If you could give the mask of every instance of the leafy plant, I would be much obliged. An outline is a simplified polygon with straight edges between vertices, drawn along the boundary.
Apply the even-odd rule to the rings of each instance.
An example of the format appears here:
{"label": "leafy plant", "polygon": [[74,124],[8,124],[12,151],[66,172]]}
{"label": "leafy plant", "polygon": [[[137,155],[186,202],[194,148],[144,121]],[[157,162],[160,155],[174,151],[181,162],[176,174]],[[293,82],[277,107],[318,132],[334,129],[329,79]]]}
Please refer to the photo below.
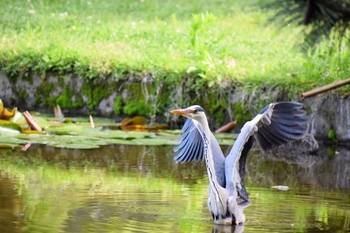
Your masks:
{"label": "leafy plant", "polygon": [[336,143],[339,141],[337,139],[335,130],[332,128],[331,128],[328,133],[328,138],[334,142]]}
{"label": "leafy plant", "polygon": [[265,0],[263,6],[274,11],[274,15],[269,20],[284,26],[291,24],[310,26],[303,29],[308,42],[313,43],[320,41],[320,39],[324,37],[329,38],[334,30],[339,37],[345,37],[347,31],[350,25],[350,0],[287,0],[283,1],[277,0],[271,0],[267,4]]}

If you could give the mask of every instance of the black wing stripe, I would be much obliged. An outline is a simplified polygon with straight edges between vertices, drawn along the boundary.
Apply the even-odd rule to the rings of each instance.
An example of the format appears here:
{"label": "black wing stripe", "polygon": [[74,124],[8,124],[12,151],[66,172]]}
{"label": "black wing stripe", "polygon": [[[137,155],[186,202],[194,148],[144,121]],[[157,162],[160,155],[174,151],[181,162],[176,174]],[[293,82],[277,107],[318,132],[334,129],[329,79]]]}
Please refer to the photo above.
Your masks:
{"label": "black wing stripe", "polygon": [[264,127],[259,130],[259,131],[262,135],[264,137],[272,144],[276,146],[283,144],[288,142],[288,140],[283,137],[280,136],[275,133],[270,131],[268,127]]}
{"label": "black wing stripe", "polygon": [[258,131],[255,136],[256,136],[257,139],[260,146],[263,150],[271,149],[272,147],[271,143],[268,142],[266,138],[262,135],[260,131]]}
{"label": "black wing stripe", "polygon": [[[289,141],[296,140],[302,138],[305,134],[307,130],[307,125],[306,127],[307,120],[305,117],[305,112],[302,108],[303,104],[296,102],[281,102],[268,105],[261,111],[267,118],[271,114],[270,118],[272,123],[266,124],[261,120],[259,124],[258,130],[255,134],[258,141],[263,150],[270,149],[275,146],[287,143]],[[272,113],[268,113],[269,110]]]}
{"label": "black wing stripe", "polygon": [[273,115],[271,118],[271,121],[276,123],[280,123],[281,124],[290,126],[295,125],[303,124],[307,123],[307,119],[305,118],[295,117],[290,119],[280,118],[277,117]]}
{"label": "black wing stripe", "polygon": [[273,111],[273,116],[278,118],[289,119],[294,119],[292,118],[298,117],[299,118],[304,116],[305,114],[305,112],[300,110],[296,111],[287,113],[289,112],[283,112]]}
{"label": "black wing stripe", "polygon": [[303,105],[302,103],[292,101],[288,101],[286,102],[279,102],[274,105],[273,110],[274,111],[282,112],[286,112],[290,113],[292,111],[302,109]]}

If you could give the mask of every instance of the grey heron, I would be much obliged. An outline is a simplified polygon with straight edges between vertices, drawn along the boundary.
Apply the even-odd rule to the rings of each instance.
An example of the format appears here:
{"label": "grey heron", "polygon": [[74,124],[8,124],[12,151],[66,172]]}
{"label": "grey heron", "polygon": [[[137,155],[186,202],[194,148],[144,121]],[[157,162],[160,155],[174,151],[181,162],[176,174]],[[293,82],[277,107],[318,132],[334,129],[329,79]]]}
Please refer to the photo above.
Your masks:
{"label": "grey heron", "polygon": [[245,165],[247,154],[253,144],[253,138],[254,136],[259,146],[264,150],[270,149],[293,140],[301,139],[307,131],[305,112],[302,108],[302,104],[298,102],[287,101],[283,102],[272,103],[264,107],[252,120],[245,123],[227,157],[224,156],[219,144],[210,130],[205,112],[202,107],[198,105],[194,105],[184,109],[177,109],[170,111],[171,113],[185,116],[187,119],[182,129],[183,133],[179,140],[179,144],[174,150],[179,153],[174,157],[176,162],[200,161],[205,160],[209,182],[208,195],[208,207],[212,215],[215,224],[234,225],[245,223],[245,216],[242,210],[249,206],[251,201],[245,187],[244,182]]}

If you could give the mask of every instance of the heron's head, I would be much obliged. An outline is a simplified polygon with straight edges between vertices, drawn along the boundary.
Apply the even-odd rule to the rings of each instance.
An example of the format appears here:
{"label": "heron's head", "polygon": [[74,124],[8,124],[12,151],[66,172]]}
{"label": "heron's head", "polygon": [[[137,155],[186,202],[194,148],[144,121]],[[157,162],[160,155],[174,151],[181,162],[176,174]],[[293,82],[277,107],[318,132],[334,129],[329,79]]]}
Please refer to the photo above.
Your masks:
{"label": "heron's head", "polygon": [[203,122],[207,122],[206,116],[204,110],[201,106],[197,105],[194,105],[184,109],[179,109],[171,110],[170,113],[172,114],[181,115],[198,121],[202,123]]}

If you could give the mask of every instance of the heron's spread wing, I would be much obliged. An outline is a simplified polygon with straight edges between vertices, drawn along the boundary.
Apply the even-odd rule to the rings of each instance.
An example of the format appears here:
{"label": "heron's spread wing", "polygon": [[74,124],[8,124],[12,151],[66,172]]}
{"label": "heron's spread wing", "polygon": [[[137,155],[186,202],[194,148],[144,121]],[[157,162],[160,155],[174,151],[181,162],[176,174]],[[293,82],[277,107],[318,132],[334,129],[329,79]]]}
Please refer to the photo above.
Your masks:
{"label": "heron's spread wing", "polygon": [[240,183],[240,187],[237,187],[237,201],[238,203],[249,202],[249,193],[246,191],[245,186],[244,180],[245,170],[246,159],[247,155],[253,144],[253,136],[250,136],[246,143],[245,144],[243,149],[239,160],[239,164],[238,173],[241,179]]}
{"label": "heron's spread wing", "polygon": [[306,132],[307,128],[306,124],[307,120],[304,116],[305,112],[302,108],[303,104],[296,102],[280,102],[268,105],[261,111],[257,117],[261,115],[260,121],[257,122],[258,129],[255,135],[259,145],[263,150],[271,149],[272,147],[281,145],[290,141],[299,139],[303,137]]}
{"label": "heron's spread wing", "polygon": [[179,151],[177,155],[174,158],[176,162],[202,161],[204,158],[204,145],[203,140],[198,128],[196,127],[200,127],[197,122],[189,118],[188,118],[185,123],[182,129],[183,133],[179,140],[180,144],[174,149],[175,152]]}
{"label": "heron's spread wing", "polygon": [[267,105],[256,117],[244,125],[235,143],[225,161],[226,188],[232,196],[236,192],[242,199],[247,199],[247,193],[244,187],[243,176],[245,163],[243,163],[250,147],[246,147],[250,142],[251,135],[255,135],[258,143],[263,150],[270,149],[275,146],[281,145],[290,141],[302,138],[305,134],[307,130],[307,120],[304,116],[305,112],[302,108],[303,104],[296,102],[280,102]]}

